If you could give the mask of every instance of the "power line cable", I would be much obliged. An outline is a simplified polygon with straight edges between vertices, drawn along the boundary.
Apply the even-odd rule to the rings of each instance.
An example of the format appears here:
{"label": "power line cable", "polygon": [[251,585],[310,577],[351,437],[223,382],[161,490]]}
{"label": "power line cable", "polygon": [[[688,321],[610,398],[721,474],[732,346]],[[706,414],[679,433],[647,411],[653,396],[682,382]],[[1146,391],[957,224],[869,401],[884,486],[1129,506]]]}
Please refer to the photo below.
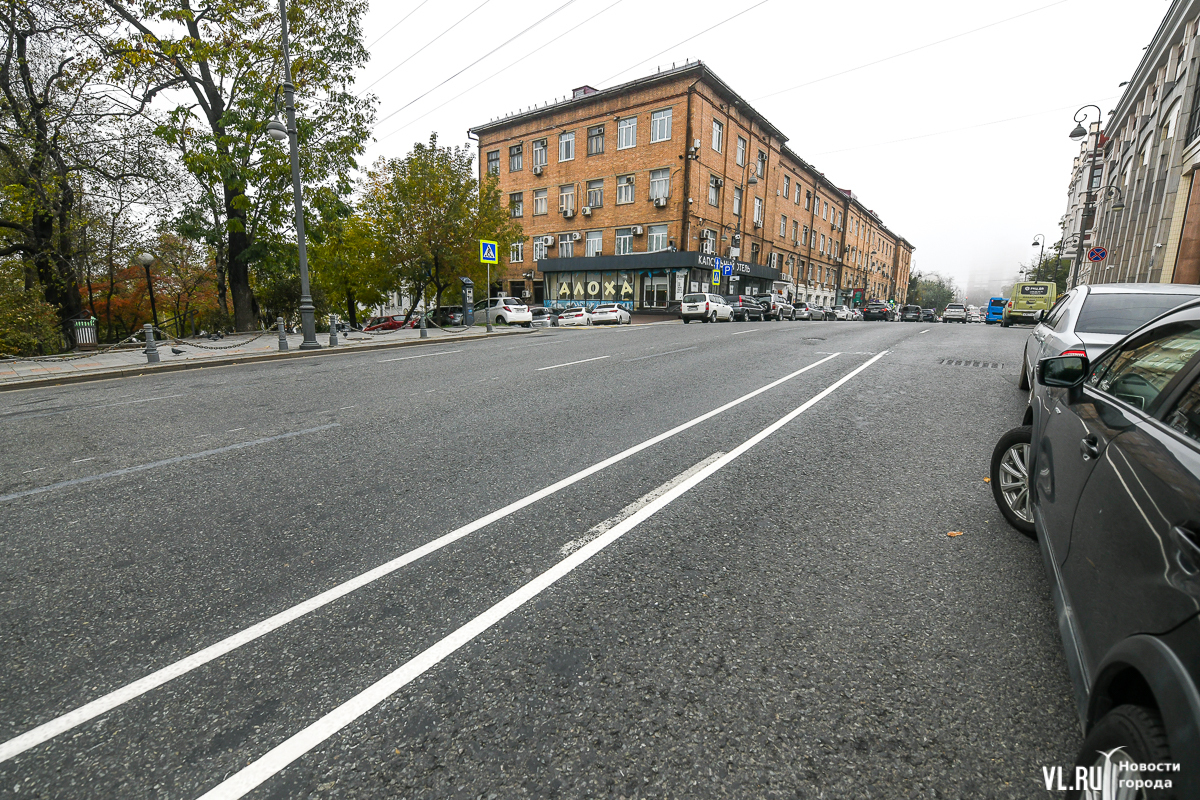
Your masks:
{"label": "power line cable", "polygon": [[493,0],[483,0],[482,3],[450,26],[390,70],[377,78],[357,93],[360,96],[375,85],[429,47],[464,21],[476,13],[484,6]]}
{"label": "power line cable", "polygon": [[754,98],[754,102],[805,87],[876,65],[960,38],[1069,2],[1071,0],[1056,0],[1056,2],[963,32],[870,62],[784,89]]}
{"label": "power line cable", "polygon": [[[400,127],[395,129],[376,140],[375,145],[409,127],[478,87],[503,73],[535,54],[541,51],[541,48],[535,48],[509,64],[486,77],[449,99]],[[561,34],[556,38],[561,39],[626,0],[615,0],[607,6]]]}
{"label": "power line cable", "polygon": [[378,125],[404,110],[434,91],[460,75],[467,70],[484,60],[504,47],[577,1],[578,0],[568,0],[551,12],[471,63],[404,105],[385,116],[376,123]]}
{"label": "power line cable", "polygon": [[[602,84],[606,83],[614,78],[632,70],[633,69],[666,53],[673,49],[733,20],[764,4],[771,0],[759,0],[761,1],[705,29],[674,44],[667,48],[620,71],[600,82]],[[1067,0],[1060,0],[1061,3]]]}
{"label": "power line cable", "polygon": [[414,14],[422,7],[430,1],[428,0],[423,0],[416,7],[367,46],[368,50],[384,38],[393,30]]}

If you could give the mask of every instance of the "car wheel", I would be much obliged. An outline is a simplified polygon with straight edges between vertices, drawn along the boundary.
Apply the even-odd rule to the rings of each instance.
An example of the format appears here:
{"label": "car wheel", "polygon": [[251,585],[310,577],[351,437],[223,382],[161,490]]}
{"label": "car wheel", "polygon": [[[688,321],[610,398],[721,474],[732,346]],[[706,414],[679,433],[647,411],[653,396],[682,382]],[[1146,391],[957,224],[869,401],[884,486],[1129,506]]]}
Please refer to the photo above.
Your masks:
{"label": "car wheel", "polygon": [[1007,521],[1021,533],[1031,538],[1037,538],[1032,513],[1029,466],[1032,449],[1031,444],[1032,426],[1021,426],[1010,430],[1001,437],[993,450],[990,469],[990,481],[995,501]]}
{"label": "car wheel", "polygon": [[1030,389],[1031,385],[1026,366],[1027,359],[1023,351],[1022,360],[1022,366],[1018,386],[1019,390],[1025,391]]}
{"label": "car wheel", "polygon": [[710,313],[709,322],[716,324],[717,320],[717,313],[715,310]]}
{"label": "car wheel", "polygon": [[[1126,703],[1111,710],[1093,726],[1081,746],[1075,767],[1097,768],[1104,773],[1111,773],[1114,787],[1120,787],[1112,796],[1138,800],[1174,796],[1170,791],[1161,792],[1148,789],[1144,792],[1125,791],[1119,782],[1137,780],[1147,775],[1136,770],[1136,765],[1167,763],[1171,761],[1170,750],[1161,716],[1155,709]],[[1083,789],[1067,792],[1066,797],[1081,800],[1102,797],[1099,792]]]}
{"label": "car wheel", "polygon": [[683,322],[684,324],[688,324],[691,320],[687,318],[683,318]]}
{"label": "car wheel", "polygon": [[585,320],[585,326],[590,326],[593,324],[591,320],[590,319],[586,319],[588,320]]}
{"label": "car wheel", "polygon": [[789,320],[794,322],[797,318],[794,309]]}

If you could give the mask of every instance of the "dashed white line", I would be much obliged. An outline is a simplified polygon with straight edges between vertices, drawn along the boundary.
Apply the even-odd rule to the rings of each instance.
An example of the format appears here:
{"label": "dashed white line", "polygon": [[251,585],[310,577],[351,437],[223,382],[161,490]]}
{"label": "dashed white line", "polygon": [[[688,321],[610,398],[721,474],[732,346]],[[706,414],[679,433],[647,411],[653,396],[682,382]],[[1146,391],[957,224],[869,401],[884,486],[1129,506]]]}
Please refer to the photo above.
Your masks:
{"label": "dashed white line", "polygon": [[339,410],[346,410],[356,408],[356,405],[352,405],[348,406],[340,407]]}
{"label": "dashed white line", "polygon": [[930,329],[927,329],[920,331],[919,334],[923,334],[929,332]]}
{"label": "dashed white line", "polygon": [[751,329],[749,330],[739,331],[732,334],[733,335],[739,335],[758,331],[760,329]]}
{"label": "dashed white line", "polygon": [[603,356],[586,359],[555,365],[539,368],[535,371],[542,371],[594,361],[606,359],[611,357],[606,355],[607,356]]}
{"label": "dashed white line", "polygon": [[227,429],[226,432],[235,432],[243,430],[245,430],[245,427],[240,427],[232,429]]}
{"label": "dashed white line", "polygon": [[855,369],[734,449],[703,467],[604,533],[586,544],[491,607],[344,703],[266,753],[201,796],[199,800],[238,800],[346,727],[534,598],[621,537],[806,411],[884,356],[884,351]]}
{"label": "dashed white line", "polygon": [[95,457],[91,457],[87,458],[74,460],[71,463],[75,464],[80,463],[88,462],[95,459]]}
{"label": "dashed white line", "polygon": [[24,471],[20,474],[27,474],[35,472],[45,470],[45,466],[40,468],[36,468]]}
{"label": "dashed white line", "polygon": [[[588,477],[727,411],[835,358],[839,354],[833,353],[731,401],[581,470],[423,545],[276,614],[211,645],[0,744],[1,763],[167,683],[337,600],[461,539]],[[79,483],[183,460],[189,457],[178,457],[167,461],[72,481],[26,492],[30,494],[70,483]],[[259,440],[202,453],[197,456],[221,452],[269,440]],[[274,438],[281,438],[339,426],[333,424]]]}
{"label": "dashed white line", "polygon": [[698,348],[695,346],[690,347],[643,356],[631,359],[627,359],[627,362],[632,362],[683,352],[696,349]]}
{"label": "dashed white line", "polygon": [[451,351],[441,351],[437,352],[411,356],[378,360],[377,363],[385,363],[422,358],[441,355],[463,352],[460,350],[453,350]]}

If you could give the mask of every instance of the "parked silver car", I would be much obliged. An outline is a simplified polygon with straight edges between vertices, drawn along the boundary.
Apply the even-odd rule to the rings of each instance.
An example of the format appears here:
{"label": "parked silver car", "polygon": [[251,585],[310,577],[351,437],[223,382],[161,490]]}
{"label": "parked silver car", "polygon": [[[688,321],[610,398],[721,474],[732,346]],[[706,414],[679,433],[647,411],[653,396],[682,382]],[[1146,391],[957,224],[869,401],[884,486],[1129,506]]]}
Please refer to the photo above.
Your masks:
{"label": "parked silver car", "polygon": [[1152,319],[1200,295],[1200,285],[1146,283],[1142,284],[1115,284],[1081,285],[1061,295],[1051,309],[1035,325],[1026,342],[1019,382],[1019,389],[1028,390],[1039,360],[1066,354],[1083,355],[1092,361],[1128,333]]}

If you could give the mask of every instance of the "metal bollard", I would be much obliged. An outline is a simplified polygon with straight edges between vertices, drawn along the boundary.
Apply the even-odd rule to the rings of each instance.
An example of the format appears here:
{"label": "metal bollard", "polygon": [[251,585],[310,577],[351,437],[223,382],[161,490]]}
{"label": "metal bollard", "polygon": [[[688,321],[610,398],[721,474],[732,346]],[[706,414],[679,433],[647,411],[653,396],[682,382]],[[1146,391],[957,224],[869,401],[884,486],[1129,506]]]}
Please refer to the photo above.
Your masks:
{"label": "metal bollard", "polygon": [[338,323],[338,317],[335,315],[330,315],[329,346],[333,347],[338,345],[337,327]]}
{"label": "metal bollard", "polygon": [[278,350],[283,351],[288,350],[288,343],[285,328],[285,319],[280,315],[277,319],[277,324],[279,340]]}
{"label": "metal bollard", "polygon": [[426,328],[426,314],[424,309],[422,309],[420,320],[420,338],[424,339],[429,337]]}
{"label": "metal bollard", "polygon": [[160,357],[157,350],[157,346],[154,337],[154,329],[152,324],[148,323],[144,324],[145,346],[145,353],[147,357],[147,363],[160,363]]}

